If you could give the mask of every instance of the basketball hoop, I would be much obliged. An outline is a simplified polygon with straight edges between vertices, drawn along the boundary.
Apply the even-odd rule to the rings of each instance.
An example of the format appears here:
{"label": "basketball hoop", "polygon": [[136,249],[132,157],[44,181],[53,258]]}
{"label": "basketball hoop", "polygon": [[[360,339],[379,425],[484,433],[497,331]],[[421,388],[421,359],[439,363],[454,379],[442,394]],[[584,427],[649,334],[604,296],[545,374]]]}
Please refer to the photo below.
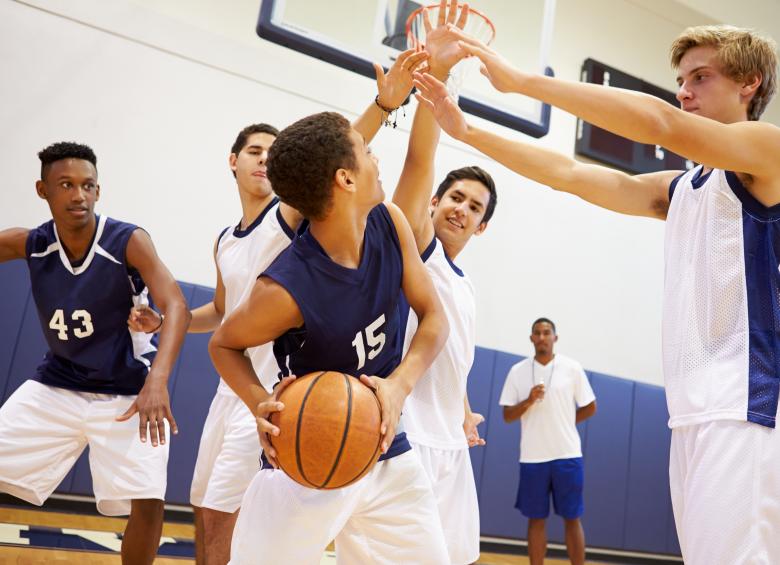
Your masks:
{"label": "basketball hoop", "polygon": [[[411,13],[407,19],[406,26],[407,48],[424,47],[426,34],[423,11],[427,10],[431,22],[436,22],[438,19],[440,4],[432,4],[426,6],[422,6]],[[494,40],[496,33],[494,24],[485,14],[469,6],[469,17],[463,29],[464,33],[488,45]],[[451,69],[450,78],[447,85],[450,92],[457,99],[464,77],[480,65],[476,58],[467,58],[462,60]],[[464,4],[458,3],[459,11],[463,9]]]}

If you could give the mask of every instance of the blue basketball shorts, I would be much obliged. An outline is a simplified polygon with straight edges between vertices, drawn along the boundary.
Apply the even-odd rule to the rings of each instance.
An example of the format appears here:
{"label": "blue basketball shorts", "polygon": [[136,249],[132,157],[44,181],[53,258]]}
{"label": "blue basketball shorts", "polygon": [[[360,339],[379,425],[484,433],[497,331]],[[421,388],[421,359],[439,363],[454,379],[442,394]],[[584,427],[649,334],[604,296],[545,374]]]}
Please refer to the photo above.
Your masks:
{"label": "blue basketball shorts", "polygon": [[547,518],[549,514],[549,503],[551,494],[555,513],[565,519],[575,519],[580,517],[584,512],[583,495],[584,474],[583,469],[583,459],[579,458],[562,459],[539,463],[520,463],[520,479],[515,507],[520,510],[523,515],[529,518],[540,519]]}

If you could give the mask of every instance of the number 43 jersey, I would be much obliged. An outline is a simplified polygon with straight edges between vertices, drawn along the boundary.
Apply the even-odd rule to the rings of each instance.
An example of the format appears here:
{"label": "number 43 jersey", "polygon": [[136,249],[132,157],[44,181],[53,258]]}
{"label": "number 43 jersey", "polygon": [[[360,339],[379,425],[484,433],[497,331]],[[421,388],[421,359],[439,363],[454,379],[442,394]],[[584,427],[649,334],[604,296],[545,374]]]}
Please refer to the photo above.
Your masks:
{"label": "number 43 jersey", "polygon": [[156,349],[156,337],[130,331],[127,325],[128,314],[134,304],[148,303],[148,291],[138,272],[126,263],[126,249],[130,236],[139,227],[98,215],[95,234],[82,261],[71,263],[64,250],[52,220],[30,231],[26,243],[26,253],[34,300],[49,349],[42,364],[37,369],[36,379],[43,384],[87,392],[128,395],[137,395],[143,385]]}

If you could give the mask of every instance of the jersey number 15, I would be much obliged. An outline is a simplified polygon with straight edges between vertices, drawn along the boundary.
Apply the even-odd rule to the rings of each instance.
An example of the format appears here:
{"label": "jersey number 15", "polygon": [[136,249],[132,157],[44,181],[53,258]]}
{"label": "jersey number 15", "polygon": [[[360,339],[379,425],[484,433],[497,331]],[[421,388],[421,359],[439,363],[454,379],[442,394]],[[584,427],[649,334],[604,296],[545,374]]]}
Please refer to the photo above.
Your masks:
{"label": "jersey number 15", "polygon": [[352,344],[355,347],[358,358],[358,370],[364,366],[366,361],[366,345],[370,348],[367,355],[369,360],[374,359],[381,351],[385,345],[386,337],[384,333],[376,333],[379,328],[385,323],[385,317],[383,313],[375,321],[368,325],[364,331],[358,331]]}

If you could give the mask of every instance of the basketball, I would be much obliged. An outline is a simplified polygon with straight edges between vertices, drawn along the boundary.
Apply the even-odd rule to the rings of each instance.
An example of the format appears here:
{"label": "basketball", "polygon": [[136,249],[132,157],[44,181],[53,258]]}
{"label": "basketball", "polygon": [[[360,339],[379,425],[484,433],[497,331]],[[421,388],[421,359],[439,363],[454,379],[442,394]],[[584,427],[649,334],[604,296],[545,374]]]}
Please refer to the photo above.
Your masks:
{"label": "basketball", "polygon": [[271,442],[277,452],[277,459],[282,469],[295,481],[305,486],[318,489],[337,489],[353,483],[369,472],[378,459],[380,452],[381,407],[375,392],[358,379],[339,372],[324,371],[309,374],[295,380],[280,393],[279,401],[284,402],[284,411],[272,413],[271,422],[281,430],[279,436],[271,436]]}

